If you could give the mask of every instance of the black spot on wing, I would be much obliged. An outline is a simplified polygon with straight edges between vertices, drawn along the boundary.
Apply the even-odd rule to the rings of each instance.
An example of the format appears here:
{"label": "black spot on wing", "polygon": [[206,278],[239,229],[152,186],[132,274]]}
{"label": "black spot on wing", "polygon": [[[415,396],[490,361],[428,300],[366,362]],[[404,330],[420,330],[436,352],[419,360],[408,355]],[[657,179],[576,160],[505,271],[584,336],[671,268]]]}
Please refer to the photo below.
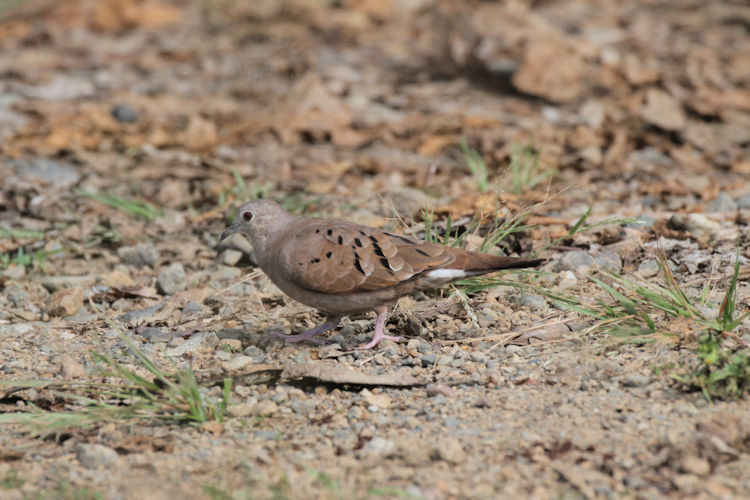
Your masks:
{"label": "black spot on wing", "polygon": [[330,236],[333,234],[333,230],[332,229],[328,229],[327,231],[327,235]]}
{"label": "black spot on wing", "polygon": [[333,252],[329,251],[325,253],[327,259],[328,258],[330,259],[332,257],[332,253]]}
{"label": "black spot on wing", "polygon": [[318,263],[320,262],[320,258],[314,258],[309,262],[312,263]]}
{"label": "black spot on wing", "polygon": [[357,270],[362,274],[365,275],[365,273],[362,267],[361,266],[359,257],[355,252],[355,260],[354,265]]}
{"label": "black spot on wing", "polygon": [[418,249],[415,251],[424,256],[429,257],[429,254],[420,249]]}
{"label": "black spot on wing", "polygon": [[355,238],[354,241],[354,242],[356,246],[361,248],[363,246],[361,240],[359,238]]}
{"label": "black spot on wing", "polygon": [[343,244],[343,238],[340,234],[338,237],[338,244],[341,245]]}
{"label": "black spot on wing", "polygon": [[387,258],[381,258],[380,261],[383,266],[388,272],[392,274],[393,272],[390,267],[390,266],[389,262]]}
{"label": "black spot on wing", "polygon": [[396,238],[408,244],[415,244],[415,242],[408,238],[401,235],[396,234],[388,232],[383,233],[390,237]]}
{"label": "black spot on wing", "polygon": [[382,250],[378,244],[376,243],[373,244],[374,252],[375,254],[380,257],[385,257],[385,256]]}

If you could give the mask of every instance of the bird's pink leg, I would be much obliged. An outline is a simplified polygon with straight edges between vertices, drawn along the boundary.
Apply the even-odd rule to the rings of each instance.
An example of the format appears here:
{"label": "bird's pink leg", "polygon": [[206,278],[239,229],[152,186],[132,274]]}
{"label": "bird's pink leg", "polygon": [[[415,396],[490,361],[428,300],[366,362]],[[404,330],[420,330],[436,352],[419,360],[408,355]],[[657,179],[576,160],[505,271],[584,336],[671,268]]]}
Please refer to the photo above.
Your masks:
{"label": "bird's pink leg", "polygon": [[397,336],[392,336],[385,334],[384,330],[387,317],[387,309],[384,305],[377,309],[377,315],[375,329],[373,336],[370,342],[355,349],[362,350],[373,348],[378,345],[381,340],[388,339],[396,342],[402,338]]}
{"label": "bird's pink leg", "polygon": [[307,341],[317,344],[325,344],[327,341],[315,337],[318,335],[324,333],[334,328],[338,325],[340,318],[327,318],[324,323],[297,335],[287,335],[273,331],[274,336],[281,338],[287,342],[292,343]]}

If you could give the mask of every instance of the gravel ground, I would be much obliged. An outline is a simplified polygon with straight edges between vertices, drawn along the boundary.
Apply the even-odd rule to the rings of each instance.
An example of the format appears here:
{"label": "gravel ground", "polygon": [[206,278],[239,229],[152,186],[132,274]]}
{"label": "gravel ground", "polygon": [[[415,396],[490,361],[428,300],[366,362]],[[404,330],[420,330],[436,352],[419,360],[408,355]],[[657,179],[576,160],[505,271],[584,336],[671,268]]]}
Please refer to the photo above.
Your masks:
{"label": "gravel ground", "polygon": [[[209,400],[219,401],[223,388],[207,381],[234,378],[225,421],[196,424],[102,419],[85,426],[54,429],[4,424],[0,439],[1,498],[407,498],[750,498],[750,407],[747,399],[710,402],[671,379],[696,365],[697,321],[657,316],[656,330],[643,335],[616,329],[606,334],[592,319],[559,306],[548,293],[611,304],[611,297],[588,277],[614,272],[631,280],[665,284],[659,251],[688,297],[707,296],[701,314],[715,318],[738,258],[737,313],[749,310],[750,104],[748,9],[739,3],[718,2],[702,8],[686,0],[669,3],[603,1],[595,10],[581,0],[546,3],[425,1],[413,3],[358,1],[161,2],[154,0],[24,1],[12,9],[1,5],[0,33],[0,257],[0,418],[28,411],[81,411],[49,386],[5,391],[20,382],[108,382],[92,353],[105,354],[144,376],[121,332],[168,374],[191,367]],[[238,203],[260,195],[280,200],[294,210],[399,230],[394,213],[425,234],[424,208],[430,208],[439,227],[450,217],[460,229],[492,205],[501,219],[523,212],[532,227],[506,238],[495,250],[523,256],[539,250],[548,260],[538,275],[505,274],[500,285],[459,298],[449,289],[401,299],[388,324],[404,340],[363,352],[352,349],[370,338],[374,316],[346,319],[325,346],[283,343],[273,331],[300,332],[321,320],[315,312],[288,299],[253,266],[252,248],[241,236],[217,241]],[[539,182],[505,173],[512,158],[538,162]],[[460,149],[463,137],[487,164],[486,178],[471,172]],[[721,345],[746,352],[750,334],[747,317]],[[589,208],[588,229],[572,237],[569,231]],[[534,285],[521,293],[518,280]]]}

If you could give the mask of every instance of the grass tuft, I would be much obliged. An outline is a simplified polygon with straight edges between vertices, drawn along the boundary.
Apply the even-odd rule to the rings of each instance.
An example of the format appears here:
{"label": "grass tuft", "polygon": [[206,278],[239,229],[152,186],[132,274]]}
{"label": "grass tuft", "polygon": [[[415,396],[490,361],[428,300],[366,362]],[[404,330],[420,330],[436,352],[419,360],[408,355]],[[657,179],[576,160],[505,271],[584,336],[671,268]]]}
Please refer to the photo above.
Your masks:
{"label": "grass tuft", "polygon": [[[107,421],[122,421],[163,420],[176,422],[199,423],[210,421],[223,422],[233,383],[229,378],[224,379],[221,401],[217,403],[210,401],[204,394],[204,388],[200,386],[190,368],[180,371],[174,376],[169,376],[155,365],[152,360],[136,347],[132,340],[120,332],[121,337],[134,357],[137,366],[153,375],[153,380],[149,380],[104,354],[92,352],[92,357],[99,365],[104,376],[116,378],[117,382],[99,383],[72,383],[60,385],[63,390],[52,390],[52,394],[66,402],[71,411],[44,411],[32,404],[32,412],[0,414],[0,424],[15,424],[28,425],[43,433],[49,433],[72,427],[84,427]],[[0,383],[0,387],[13,389],[18,388],[45,387],[44,381]]]}
{"label": "grass tuft", "polygon": [[94,193],[75,188],[74,192],[80,195],[94,200],[123,212],[133,217],[140,218],[150,221],[161,215],[161,211],[152,205],[144,201],[139,201],[135,202],[127,200],[110,193]]}

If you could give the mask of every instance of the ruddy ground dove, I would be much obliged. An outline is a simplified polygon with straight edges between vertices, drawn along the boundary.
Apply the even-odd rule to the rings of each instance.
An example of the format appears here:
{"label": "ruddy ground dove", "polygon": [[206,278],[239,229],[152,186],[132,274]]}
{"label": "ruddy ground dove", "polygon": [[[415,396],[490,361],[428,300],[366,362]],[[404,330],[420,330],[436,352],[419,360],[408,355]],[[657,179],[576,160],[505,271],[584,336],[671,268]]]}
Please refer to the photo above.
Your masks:
{"label": "ruddy ground dove", "polygon": [[404,295],[437,287],[463,278],[485,274],[505,269],[535,267],[545,259],[528,259],[484,254],[451,247],[344,221],[292,215],[275,202],[261,199],[248,202],[241,206],[233,222],[221,236],[222,240],[232,233],[242,233],[250,238],[258,265],[278,288],[295,300],[317,309],[327,316],[324,323],[299,335],[278,335],[290,342],[308,341],[322,343],[316,336],[335,328],[343,317],[374,310],[377,314],[374,334],[371,341],[359,349],[373,348],[383,339],[400,340],[384,332],[388,306]]}

